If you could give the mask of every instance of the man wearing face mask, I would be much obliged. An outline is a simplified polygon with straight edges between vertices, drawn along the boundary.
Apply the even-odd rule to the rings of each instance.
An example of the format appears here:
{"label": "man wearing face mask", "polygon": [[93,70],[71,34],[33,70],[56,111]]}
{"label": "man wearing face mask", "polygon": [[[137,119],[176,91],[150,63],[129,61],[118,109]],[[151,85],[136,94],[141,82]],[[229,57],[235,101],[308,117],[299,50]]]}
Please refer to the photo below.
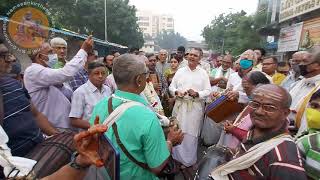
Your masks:
{"label": "man wearing face mask", "polygon": [[297,52],[292,55],[292,60],[291,58],[289,62],[290,64],[292,69],[291,70],[289,73],[289,74],[283,81],[280,86],[281,86],[287,90],[288,91],[290,91],[295,84],[303,78],[304,77],[300,76],[300,72],[299,65],[302,60],[302,56],[308,52],[304,51],[300,51],[298,52]]}
{"label": "man wearing face mask", "polygon": [[41,46],[40,50],[32,54],[31,59],[33,63],[25,71],[24,76],[24,80],[25,86],[29,93],[31,97],[32,101],[39,111],[46,115],[54,127],[66,128],[70,128],[69,114],[71,106],[69,101],[60,89],[55,86],[60,85],[65,82],[72,79],[73,76],[83,67],[87,60],[88,53],[92,53],[93,43],[92,37],[89,37],[82,45],[81,49],[78,52],[73,58],[72,60],[65,64],[63,68],[56,69],[52,69],[54,65],[57,61],[57,55],[53,54],[53,50],[49,44],[45,43]]}
{"label": "man wearing face mask", "polygon": [[290,108],[291,112],[289,118],[292,126],[294,121],[294,127],[298,129],[297,135],[299,135],[308,128],[307,124],[305,111],[307,103],[310,99],[311,95],[320,88],[320,51],[313,53],[306,53],[302,55],[302,60],[299,65],[300,73],[304,78],[295,85],[290,91],[290,93],[293,98],[292,104]]}
{"label": "man wearing face mask", "polygon": [[308,128],[308,130],[303,133],[303,136],[299,137],[299,138],[296,142],[299,149],[302,153],[306,163],[304,167],[305,167],[306,173],[308,176],[314,179],[320,179],[320,143],[319,145],[320,139],[320,90],[317,90],[312,96],[309,102],[308,106],[306,110],[306,116]]}

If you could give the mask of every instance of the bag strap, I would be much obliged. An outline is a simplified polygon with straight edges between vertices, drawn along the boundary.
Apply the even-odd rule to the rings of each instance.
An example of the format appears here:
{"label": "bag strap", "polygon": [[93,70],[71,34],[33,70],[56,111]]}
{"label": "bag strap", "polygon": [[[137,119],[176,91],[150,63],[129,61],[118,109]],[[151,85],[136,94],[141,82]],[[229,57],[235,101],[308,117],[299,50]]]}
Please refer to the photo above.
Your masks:
{"label": "bag strap", "polygon": [[299,107],[299,108],[296,115],[296,119],[295,121],[296,127],[300,128],[302,118],[305,111],[307,105],[311,98],[311,97],[317,90],[320,86],[320,84],[316,85],[318,86],[315,86],[313,90],[305,97],[303,101]]}
{"label": "bag strap", "polygon": [[[133,162],[142,168],[146,170],[151,171],[148,165],[145,163],[140,162],[137,160],[130,154],[121,141],[119,135],[116,123],[113,123],[112,128],[114,132],[116,139],[116,141],[119,146],[126,156]],[[108,100],[108,109],[109,115],[113,112],[112,105],[112,98],[111,96]]]}

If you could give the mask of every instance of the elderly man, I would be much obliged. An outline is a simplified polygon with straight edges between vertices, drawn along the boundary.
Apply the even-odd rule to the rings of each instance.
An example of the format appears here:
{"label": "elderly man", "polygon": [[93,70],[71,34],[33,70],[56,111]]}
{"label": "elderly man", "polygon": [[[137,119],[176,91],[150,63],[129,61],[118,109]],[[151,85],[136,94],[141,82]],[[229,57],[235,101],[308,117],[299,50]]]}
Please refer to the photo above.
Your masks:
{"label": "elderly man", "polygon": [[200,67],[204,69],[208,74],[209,75],[211,70],[210,65],[204,57],[204,54],[202,49],[201,48],[197,48],[200,50],[200,61],[199,63]]}
{"label": "elderly man", "polygon": [[269,56],[271,57],[265,57],[262,61],[262,71],[270,77],[271,77],[272,81],[273,84],[280,85],[283,80],[284,80],[286,76],[283,74],[277,72],[277,68],[278,62],[277,58],[273,56]]}
{"label": "elderly man", "polygon": [[158,57],[159,61],[156,63],[156,67],[157,71],[161,73],[162,74],[164,74],[165,70],[169,68],[170,66],[169,62],[168,64],[167,61],[168,53],[165,49],[161,49],[159,52]]}
{"label": "elderly man", "polygon": [[[0,41],[0,91],[3,95],[3,109],[4,111],[0,113],[3,118],[3,122],[0,122],[1,125],[10,139],[8,145],[11,149],[12,154],[18,156],[23,156],[29,152],[34,146],[43,141],[43,136],[42,132],[48,135],[52,135],[58,132],[56,129],[52,127],[48,120],[43,114],[38,111],[30,101],[30,98],[28,94],[26,89],[22,86],[21,82],[7,75],[10,69],[11,64],[9,51],[5,45]],[[0,121],[2,120],[0,117]]]}
{"label": "elderly man", "polygon": [[92,52],[93,42],[92,37],[89,37],[82,45],[81,49],[77,53],[72,60],[65,64],[64,68],[56,69],[52,69],[50,68],[54,61],[52,57],[53,50],[48,43],[43,44],[40,50],[32,55],[31,59],[33,63],[25,70],[24,77],[24,83],[27,90],[31,97],[32,101],[39,111],[46,115],[54,127],[68,128],[70,127],[69,114],[71,105],[70,102],[63,93],[57,86],[61,87],[61,84],[69,80],[83,67],[87,60],[87,54]]}
{"label": "elderly man", "polygon": [[166,93],[167,95],[168,87],[167,82],[162,73],[158,71],[158,70],[156,67],[156,57],[154,54],[150,53],[151,54],[147,54],[148,61],[147,62],[147,66],[149,70],[149,78],[151,81],[159,97],[162,98]]}
{"label": "elderly man", "polygon": [[107,76],[111,74],[112,74],[112,69],[114,57],[113,55],[108,55],[104,57],[103,61],[107,69],[106,70]]}
{"label": "elderly man", "polygon": [[320,88],[320,50],[312,54],[310,53],[306,53],[302,55],[302,60],[299,65],[300,73],[304,78],[295,85],[290,91],[290,93],[293,98],[292,104],[290,108],[291,112],[289,118],[291,122],[295,122],[295,125],[298,129],[299,127],[298,134],[299,135],[308,128],[307,127],[305,111],[307,103],[310,99],[311,95]]}
{"label": "elderly man", "polygon": [[53,49],[53,53],[56,54],[57,54],[58,62],[55,63],[53,67],[55,69],[61,68],[65,65],[67,61],[66,62],[67,54],[67,42],[63,39],[59,37],[55,37],[50,41],[50,45]]}
{"label": "elderly man", "polygon": [[[147,76],[147,69],[144,61],[140,60],[137,55],[125,54],[118,57],[114,64],[113,71],[113,75],[119,89],[115,91],[114,95],[110,98],[105,98],[96,105],[92,114],[90,121],[92,124],[96,116],[98,116],[102,122],[108,117],[111,112],[123,104],[123,103],[132,101],[140,104],[131,107],[123,111],[123,113],[112,126],[112,129],[108,130],[106,134],[113,144],[120,152],[120,179],[145,180],[149,180],[158,179],[155,174],[158,174],[165,166],[169,157],[172,144],[180,143],[183,137],[181,131],[176,131],[170,130],[166,141],[158,119],[155,113],[150,110],[147,106],[147,102],[139,94],[145,89]],[[142,164],[148,168],[142,168]]]}
{"label": "elderly man", "polygon": [[253,50],[256,55],[257,59],[256,65],[255,67],[259,70],[261,71],[262,69],[262,60],[263,60],[266,53],[266,51],[262,48],[257,48],[253,49]]}
{"label": "elderly man", "polygon": [[215,74],[215,76],[211,77],[210,78],[210,82],[212,86],[215,86],[212,89],[213,91],[220,92],[225,89],[228,81],[228,79],[233,72],[234,74],[234,71],[230,68],[232,67],[233,59],[232,55],[226,55],[222,58],[224,59],[221,61],[222,66],[220,66]]}
{"label": "elderly man", "polygon": [[111,95],[111,90],[106,86],[104,84],[106,77],[106,67],[101,63],[95,62],[91,62],[88,66],[89,80],[83,85],[78,88],[73,94],[72,99],[71,110],[69,115],[72,126],[77,128],[86,129],[90,128],[89,120],[94,107],[100,100],[106,97]]}
{"label": "elderly man", "polygon": [[169,88],[171,94],[177,96],[173,111],[173,115],[177,117],[180,126],[182,130],[185,134],[185,137],[181,145],[177,146],[174,150],[173,157],[187,167],[193,166],[197,160],[197,145],[201,122],[204,115],[205,98],[210,95],[210,84],[209,77],[205,70],[204,70],[198,66],[200,59],[200,51],[196,49],[191,49],[188,59],[189,59],[188,66],[179,69],[176,73]]}
{"label": "elderly man", "polygon": [[300,74],[299,65],[302,60],[303,54],[305,54],[308,52],[304,51],[300,51],[293,54],[292,57],[289,62],[291,67],[291,71],[290,71],[288,76],[282,81],[281,86],[285,88],[286,90],[290,91],[298,81],[299,81],[304,77],[300,76]]}
{"label": "elderly man", "polygon": [[248,132],[247,137],[239,147],[233,159],[225,164],[214,169],[211,175],[213,179],[218,179],[222,180],[229,179],[239,180],[268,179],[295,180],[305,180],[307,179],[300,154],[296,145],[292,138],[288,133],[287,126],[287,117],[290,112],[289,108],[291,103],[291,98],[289,93],[284,89],[276,85],[269,84],[260,86],[253,91],[252,95],[253,99],[250,101],[249,106],[251,109],[250,116],[254,127]]}

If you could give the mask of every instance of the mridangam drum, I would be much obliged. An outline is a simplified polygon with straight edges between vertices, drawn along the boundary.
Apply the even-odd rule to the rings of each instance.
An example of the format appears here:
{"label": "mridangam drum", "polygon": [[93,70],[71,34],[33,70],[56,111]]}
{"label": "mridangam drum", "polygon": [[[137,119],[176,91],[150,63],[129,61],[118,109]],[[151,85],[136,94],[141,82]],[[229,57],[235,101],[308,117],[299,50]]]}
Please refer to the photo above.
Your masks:
{"label": "mridangam drum", "polygon": [[230,149],[226,147],[217,145],[212,145],[214,146],[209,147],[205,155],[201,160],[199,164],[199,166],[194,179],[197,180],[211,180],[210,176],[209,176],[213,169],[214,169],[220,165],[226,163],[232,155],[232,153]]}
{"label": "mridangam drum", "polygon": [[32,159],[37,161],[37,162],[33,169],[33,172],[36,176],[36,178],[40,178],[44,177],[53,173],[69,162],[70,162],[70,158],[73,152],[76,150],[73,141],[74,135],[77,133],[70,130],[65,131],[58,134],[48,138],[43,142],[36,146],[31,152],[26,155],[26,158]]}

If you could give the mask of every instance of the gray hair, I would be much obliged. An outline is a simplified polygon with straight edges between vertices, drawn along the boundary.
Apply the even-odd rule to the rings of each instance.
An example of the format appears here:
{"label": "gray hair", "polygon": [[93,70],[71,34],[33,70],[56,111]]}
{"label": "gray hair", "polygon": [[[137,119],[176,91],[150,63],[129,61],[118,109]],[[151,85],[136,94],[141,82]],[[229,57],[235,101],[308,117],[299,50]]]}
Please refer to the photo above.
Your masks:
{"label": "gray hair", "polygon": [[148,72],[144,61],[136,55],[130,54],[123,54],[116,58],[116,61],[114,61],[113,68],[112,72],[116,83],[119,87],[124,85],[133,84],[135,79],[137,75]]}
{"label": "gray hair", "polygon": [[51,38],[50,43],[51,47],[63,46],[67,47],[67,43],[63,38],[59,37],[56,37],[52,39]]}

